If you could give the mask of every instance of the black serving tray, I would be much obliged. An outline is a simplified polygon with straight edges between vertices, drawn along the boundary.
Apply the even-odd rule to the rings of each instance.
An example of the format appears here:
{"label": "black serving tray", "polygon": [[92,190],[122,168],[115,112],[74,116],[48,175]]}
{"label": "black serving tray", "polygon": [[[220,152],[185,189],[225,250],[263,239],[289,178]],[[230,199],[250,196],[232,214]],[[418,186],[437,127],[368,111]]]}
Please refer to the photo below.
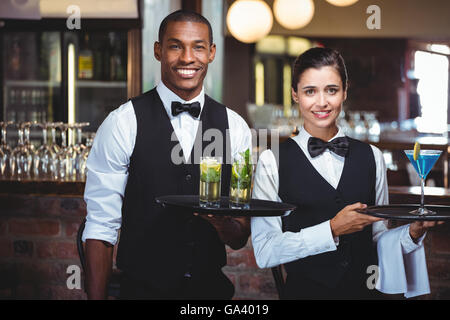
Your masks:
{"label": "black serving tray", "polygon": [[269,201],[265,200],[252,199],[250,205],[250,209],[237,209],[229,207],[229,197],[221,197],[220,207],[216,208],[205,208],[199,206],[199,196],[191,195],[167,195],[155,198],[156,202],[167,208],[181,209],[190,211],[194,213],[233,216],[281,216],[287,211],[295,210],[296,206],[286,203]]}
{"label": "black serving tray", "polygon": [[422,221],[439,221],[450,220],[450,206],[438,205],[425,205],[425,207],[437,213],[433,215],[418,215],[410,214],[409,212],[421,207],[417,204],[399,204],[397,205],[393,205],[371,206],[364,209],[360,209],[356,210],[357,212],[381,218],[397,220]]}

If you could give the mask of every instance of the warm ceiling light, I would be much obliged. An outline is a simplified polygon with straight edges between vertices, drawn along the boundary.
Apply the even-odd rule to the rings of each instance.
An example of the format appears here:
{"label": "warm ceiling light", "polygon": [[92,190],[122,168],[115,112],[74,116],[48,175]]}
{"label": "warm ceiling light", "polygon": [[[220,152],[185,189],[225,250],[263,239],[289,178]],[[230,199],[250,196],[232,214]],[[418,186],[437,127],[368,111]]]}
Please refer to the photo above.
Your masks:
{"label": "warm ceiling light", "polygon": [[301,28],[305,26],[312,20],[314,13],[314,4],[312,0],[275,0],[274,5],[273,3],[274,14],[277,20],[280,25],[287,29],[297,29]]}
{"label": "warm ceiling light", "polygon": [[336,6],[341,6],[341,7],[345,6],[349,6],[357,2],[359,0],[325,0],[328,2]]}
{"label": "warm ceiling light", "polygon": [[228,11],[226,20],[228,29],[233,36],[240,41],[247,43],[255,42],[266,36],[272,28],[273,20],[272,14],[269,6],[264,2],[260,0],[238,0],[232,4]]}

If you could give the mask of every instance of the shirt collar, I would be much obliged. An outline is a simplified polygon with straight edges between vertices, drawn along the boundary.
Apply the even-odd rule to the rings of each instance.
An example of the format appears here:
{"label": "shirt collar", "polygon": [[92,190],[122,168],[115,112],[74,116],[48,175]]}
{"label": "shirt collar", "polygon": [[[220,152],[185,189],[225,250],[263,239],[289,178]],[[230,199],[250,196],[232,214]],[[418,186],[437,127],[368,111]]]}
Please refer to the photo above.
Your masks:
{"label": "shirt collar", "polygon": [[171,104],[174,100],[182,103],[186,103],[199,102],[202,111],[205,99],[204,87],[202,85],[202,89],[199,95],[192,99],[188,101],[184,100],[177,95],[172,91],[161,81],[160,81],[156,88],[158,94],[171,121],[173,118],[171,110]]}
{"label": "shirt collar", "polygon": [[[299,131],[299,134],[296,136],[291,139],[293,139],[300,145],[304,146],[307,150],[308,142],[309,138],[313,136],[303,128],[305,127],[302,126]],[[345,135],[342,129],[338,126],[338,131],[336,135],[329,140],[330,141],[338,137],[344,137]]]}

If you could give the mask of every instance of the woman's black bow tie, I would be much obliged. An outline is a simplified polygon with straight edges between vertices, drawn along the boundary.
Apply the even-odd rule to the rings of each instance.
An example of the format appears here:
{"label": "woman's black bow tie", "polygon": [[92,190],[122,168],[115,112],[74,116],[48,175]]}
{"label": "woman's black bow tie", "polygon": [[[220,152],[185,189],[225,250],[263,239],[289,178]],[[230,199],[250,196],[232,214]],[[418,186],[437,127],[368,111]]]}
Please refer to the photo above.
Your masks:
{"label": "woman's black bow tie", "polygon": [[345,157],[348,151],[349,143],[347,137],[339,137],[334,139],[329,142],[326,142],[318,138],[314,137],[310,137],[308,141],[308,149],[309,153],[313,158],[323,153],[327,148],[331,151],[335,153],[340,156]]}
{"label": "woman's black bow tie", "polygon": [[187,112],[192,116],[197,119],[200,114],[201,110],[200,103],[198,102],[188,103],[184,104],[180,102],[174,101],[171,103],[171,107],[172,115],[175,116],[183,112]]}

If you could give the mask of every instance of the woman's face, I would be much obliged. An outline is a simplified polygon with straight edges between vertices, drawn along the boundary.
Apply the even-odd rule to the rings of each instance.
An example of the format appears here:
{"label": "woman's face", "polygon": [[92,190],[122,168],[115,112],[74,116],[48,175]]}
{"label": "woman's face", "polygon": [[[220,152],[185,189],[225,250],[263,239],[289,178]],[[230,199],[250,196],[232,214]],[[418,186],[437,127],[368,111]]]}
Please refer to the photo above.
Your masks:
{"label": "woman's face", "polygon": [[299,104],[299,108],[304,120],[304,126],[307,131],[314,136],[320,136],[327,132],[332,132],[337,133],[336,120],[341,112],[342,104],[346,100],[346,95],[341,78],[337,70],[331,66],[325,66],[318,69],[312,68],[306,69],[300,76],[297,86],[297,92],[292,90],[293,100]]}

